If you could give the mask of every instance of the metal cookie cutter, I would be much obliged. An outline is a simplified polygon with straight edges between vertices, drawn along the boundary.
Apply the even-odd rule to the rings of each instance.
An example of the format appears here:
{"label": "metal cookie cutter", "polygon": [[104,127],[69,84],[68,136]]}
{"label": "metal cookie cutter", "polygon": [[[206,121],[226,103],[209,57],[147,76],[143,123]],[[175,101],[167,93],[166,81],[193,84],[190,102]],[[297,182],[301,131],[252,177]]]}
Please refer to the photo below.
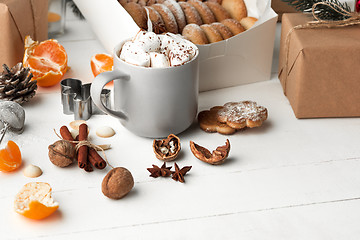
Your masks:
{"label": "metal cookie cutter", "polygon": [[[86,84],[82,84],[81,80],[77,79],[69,78],[61,81],[61,99],[63,107],[63,113],[69,115],[74,113],[75,120],[86,120],[90,118],[94,114],[104,114],[93,102],[90,95],[90,91],[91,83]],[[101,99],[104,105],[109,107],[110,103],[110,89],[103,89],[101,95]]]}

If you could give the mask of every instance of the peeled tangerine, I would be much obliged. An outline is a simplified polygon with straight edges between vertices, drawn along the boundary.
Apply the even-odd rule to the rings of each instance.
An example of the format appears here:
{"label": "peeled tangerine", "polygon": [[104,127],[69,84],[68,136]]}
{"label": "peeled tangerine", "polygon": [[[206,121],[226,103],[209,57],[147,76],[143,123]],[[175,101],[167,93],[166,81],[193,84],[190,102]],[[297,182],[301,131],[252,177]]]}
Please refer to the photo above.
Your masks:
{"label": "peeled tangerine", "polygon": [[10,140],[5,148],[0,150],[0,171],[6,172],[10,172],[15,170],[19,168],[22,162],[21,153],[19,148],[15,142],[11,141]]}
{"label": "peeled tangerine", "polygon": [[67,64],[68,62],[68,57],[66,52],[64,48],[57,40],[51,39],[46,40],[42,42],[32,40],[30,36],[25,36],[25,50],[23,62],[24,67],[29,67],[30,71],[33,75],[32,80],[37,80],[37,85],[44,87],[49,87],[54,85],[61,81],[68,68]]}
{"label": "peeled tangerine", "polygon": [[59,206],[58,203],[53,200],[51,196],[51,188],[49,184],[44,182],[30,182],[23,186],[19,193],[15,196],[15,211],[20,214],[28,218],[33,219],[39,220],[45,218],[49,216],[57,210]]}

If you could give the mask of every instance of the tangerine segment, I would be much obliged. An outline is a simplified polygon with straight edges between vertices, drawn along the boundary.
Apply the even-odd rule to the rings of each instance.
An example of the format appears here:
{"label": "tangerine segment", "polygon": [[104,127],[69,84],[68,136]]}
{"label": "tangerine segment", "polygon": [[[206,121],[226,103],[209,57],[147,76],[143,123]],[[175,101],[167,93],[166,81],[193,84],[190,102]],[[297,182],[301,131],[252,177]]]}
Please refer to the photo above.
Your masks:
{"label": "tangerine segment", "polygon": [[57,210],[59,206],[58,203],[53,200],[51,196],[51,188],[49,184],[44,182],[30,182],[23,186],[19,193],[15,196],[15,211],[20,214],[28,218],[33,219],[39,220],[45,218],[49,216]]}
{"label": "tangerine segment", "polygon": [[113,70],[113,57],[107,54],[96,54],[92,56],[90,61],[91,67],[93,74],[95,77],[99,74],[103,72],[109,71]]}
{"label": "tangerine segment", "polygon": [[34,57],[39,57],[45,60],[55,63],[55,65],[60,66],[63,68],[61,69],[65,68],[65,65],[67,65],[67,55],[65,50],[63,46],[59,44],[56,40],[51,39],[40,43],[39,45],[35,47],[32,53],[33,58]]}
{"label": "tangerine segment", "polygon": [[15,170],[19,168],[22,162],[21,154],[20,150],[18,146],[15,142],[12,141],[8,141],[7,146],[3,149],[0,150],[0,171],[6,172],[10,172]]}
{"label": "tangerine segment", "polygon": [[53,39],[51,39],[41,42],[33,41],[30,36],[26,36],[25,41],[25,52],[23,61],[24,67],[29,67],[31,72],[33,76],[32,80],[37,80],[38,86],[48,87],[57,84],[61,80],[63,76],[66,72],[68,68],[67,64],[68,60],[67,54],[63,46]]}

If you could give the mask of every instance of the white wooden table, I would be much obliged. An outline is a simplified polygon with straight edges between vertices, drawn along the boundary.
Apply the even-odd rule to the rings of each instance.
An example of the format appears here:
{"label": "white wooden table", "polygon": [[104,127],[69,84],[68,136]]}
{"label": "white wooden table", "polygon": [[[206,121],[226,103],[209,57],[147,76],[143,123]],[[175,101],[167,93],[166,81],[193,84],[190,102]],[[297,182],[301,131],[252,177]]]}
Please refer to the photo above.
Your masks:
{"label": "white wooden table", "polygon": [[[20,146],[23,157],[23,168],[13,173],[0,173],[0,239],[238,239],[266,239],[287,240],[334,239],[358,240],[360,236],[360,147],[359,143],[360,129],[360,118],[296,120],[275,73],[270,81],[201,93],[199,100],[199,111],[230,101],[253,100],[268,108],[269,116],[263,127],[244,131],[228,136],[203,132],[195,122],[189,130],[179,135],[182,145],[181,155],[176,162],[181,166],[193,165],[184,184],[165,178],[151,178],[146,168],[154,164],[161,166],[162,162],[156,159],[152,149],[152,139],[139,138],[125,130],[116,119],[103,115],[96,115],[89,120],[90,136],[96,144],[111,143],[112,149],[106,152],[111,165],[125,167],[131,171],[135,180],[135,186],[128,196],[118,201],[107,199],[101,192],[101,181],[110,168],[87,173],[74,165],[67,168],[58,168],[49,161],[47,146],[58,139],[52,131],[73,120],[72,115],[63,115],[58,87],[40,91],[30,103],[25,105],[26,115],[26,129],[22,135],[8,134],[4,141],[12,139]],[[88,81],[93,79],[89,62],[91,55],[105,51],[85,21],[80,21],[70,15],[67,22],[67,33],[59,39],[68,52],[71,69],[66,75]],[[33,181],[45,181],[52,186],[54,199],[60,204],[59,211],[43,221],[32,221],[14,212],[13,207],[14,197],[24,184]],[[228,161],[219,166],[212,166],[195,159],[189,148],[190,139],[210,149],[224,144],[226,137],[230,140],[232,147]],[[110,124],[116,131],[116,135],[109,139],[101,139],[95,136],[95,128]],[[43,171],[43,175],[35,179],[26,178],[21,171],[28,164],[39,165]],[[276,46],[274,58],[277,62]]]}

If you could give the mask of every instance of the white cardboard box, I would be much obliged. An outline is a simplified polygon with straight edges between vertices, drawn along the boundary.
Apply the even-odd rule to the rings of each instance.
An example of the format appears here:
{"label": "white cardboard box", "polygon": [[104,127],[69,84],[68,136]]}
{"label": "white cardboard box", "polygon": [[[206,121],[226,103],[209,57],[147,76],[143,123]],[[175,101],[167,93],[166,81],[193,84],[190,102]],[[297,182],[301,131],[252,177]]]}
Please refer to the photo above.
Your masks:
{"label": "white cardboard box", "polygon": [[[248,10],[248,15],[256,17],[259,19],[252,28],[229,39],[216,43],[205,45],[198,45],[200,53],[200,83],[199,90],[204,91],[228,87],[261,81],[270,79],[273,49],[274,44],[277,15],[270,7],[271,0],[245,0]],[[121,41],[135,36],[139,29],[131,17],[116,0],[104,0],[98,1],[90,0],[74,0],[81,11],[108,52],[112,53],[114,47]]]}

